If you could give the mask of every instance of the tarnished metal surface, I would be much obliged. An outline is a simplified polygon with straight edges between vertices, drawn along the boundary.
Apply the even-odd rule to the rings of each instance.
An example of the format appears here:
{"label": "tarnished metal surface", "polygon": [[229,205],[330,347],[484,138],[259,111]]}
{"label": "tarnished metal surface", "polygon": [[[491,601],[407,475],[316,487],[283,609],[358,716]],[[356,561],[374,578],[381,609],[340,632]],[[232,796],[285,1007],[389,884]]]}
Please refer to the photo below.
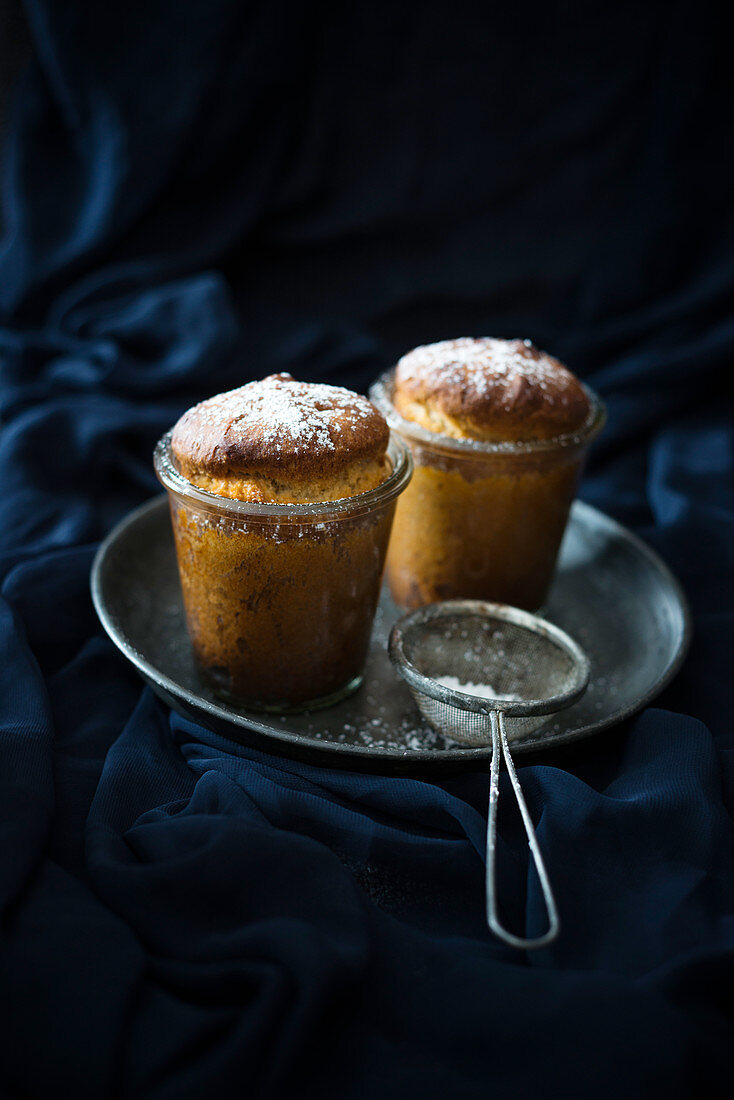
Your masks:
{"label": "tarnished metal surface", "polygon": [[[225,735],[262,748],[338,766],[390,770],[477,767],[490,756],[488,747],[464,747],[439,736],[427,727],[409,692],[390,665],[386,647],[391,627],[399,615],[386,592],[382,595],[362,689],[339,705],[320,712],[282,717],[249,713],[221,702],[198,680],[186,632],[166,498],[160,496],[125,518],[100,548],[92,570],[92,593],[99,617],[111,638],[165,700],[186,716]],[[677,583],[655,553],[620,525],[579,501],[573,507],[557,573],[545,611],[546,617],[573,636],[591,659],[591,677],[587,693],[570,708],[552,717],[542,728],[512,742],[514,754],[580,739],[620,722],[654,698],[677,671],[688,647],[690,628],[685,602]]]}

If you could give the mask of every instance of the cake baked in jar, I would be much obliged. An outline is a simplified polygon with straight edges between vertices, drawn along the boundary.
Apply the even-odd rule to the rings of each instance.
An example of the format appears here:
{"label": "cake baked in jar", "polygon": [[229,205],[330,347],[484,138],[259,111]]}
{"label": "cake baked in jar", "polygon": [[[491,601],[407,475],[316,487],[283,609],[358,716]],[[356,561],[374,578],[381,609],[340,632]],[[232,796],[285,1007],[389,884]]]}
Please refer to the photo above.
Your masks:
{"label": "cake baked in jar", "polygon": [[414,348],[373,385],[371,399],[410,446],[415,464],[414,478],[398,506],[387,563],[387,575],[395,602],[406,608],[452,598],[477,598],[537,611],[545,600],[589,445],[603,427],[605,416],[600,400],[561,363],[526,340],[460,338]]}
{"label": "cake baked in jar", "polygon": [[299,382],[281,373],[211,398],[190,409],[158,444],[155,455],[156,473],[168,492],[188,630],[201,675],[216,693],[250,708],[279,711],[310,709],[334,702],[359,687],[380,588],[388,540],[397,499],[410,478],[412,464],[407,447],[390,432],[385,419],[367,399],[341,387]]}

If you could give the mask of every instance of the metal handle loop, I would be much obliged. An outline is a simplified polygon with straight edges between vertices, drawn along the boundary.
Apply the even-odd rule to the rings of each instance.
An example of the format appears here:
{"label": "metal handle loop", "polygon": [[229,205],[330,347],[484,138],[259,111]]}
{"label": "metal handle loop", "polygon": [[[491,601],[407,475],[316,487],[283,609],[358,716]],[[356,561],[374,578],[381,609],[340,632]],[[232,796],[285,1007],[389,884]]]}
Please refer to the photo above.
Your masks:
{"label": "metal handle loop", "polygon": [[[492,745],[486,859],[486,908],[488,925],[495,935],[511,946],[524,950],[533,950],[547,945],[557,937],[560,927],[557,909],[547,873],[529,812],[522,793],[509,748],[503,713],[494,710],[490,712],[492,735]],[[516,936],[503,927],[498,916],[496,881],[496,838],[499,789],[500,745],[522,819],[546,906],[549,926],[547,932],[538,938],[527,939]]]}

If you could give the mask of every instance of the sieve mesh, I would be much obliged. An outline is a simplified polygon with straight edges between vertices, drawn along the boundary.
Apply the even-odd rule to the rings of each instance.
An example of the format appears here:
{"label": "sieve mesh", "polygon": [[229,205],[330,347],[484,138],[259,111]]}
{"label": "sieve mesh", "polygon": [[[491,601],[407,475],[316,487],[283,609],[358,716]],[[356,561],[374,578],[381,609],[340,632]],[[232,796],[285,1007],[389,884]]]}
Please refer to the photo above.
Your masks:
{"label": "sieve mesh", "polygon": [[[577,645],[562,631],[537,617],[514,608],[475,601],[450,601],[418,609],[399,622],[392,632],[389,653],[399,673],[407,680],[424,718],[434,728],[458,741],[480,744],[491,741],[490,711],[501,711],[506,717],[507,736],[511,739],[536,730],[549,715],[576,700],[588,682],[588,661]],[[440,681],[453,676],[461,684],[479,684],[491,686],[500,698],[490,699],[448,687]]]}

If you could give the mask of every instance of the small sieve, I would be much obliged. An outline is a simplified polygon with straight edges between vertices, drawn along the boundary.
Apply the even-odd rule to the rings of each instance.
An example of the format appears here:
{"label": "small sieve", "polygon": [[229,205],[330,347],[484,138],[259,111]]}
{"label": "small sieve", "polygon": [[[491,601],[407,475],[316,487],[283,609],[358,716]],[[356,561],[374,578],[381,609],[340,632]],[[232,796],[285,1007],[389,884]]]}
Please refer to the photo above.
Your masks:
{"label": "small sieve", "polygon": [[[476,746],[492,743],[486,859],[486,901],[488,926],[498,937],[516,948],[529,949],[545,946],[557,937],[560,927],[557,908],[532,822],[511,757],[509,741],[538,729],[553,713],[574,703],[586,689],[590,671],[588,659],[577,643],[559,628],[530,613],[506,605],[472,600],[454,600],[425,606],[403,617],[392,630],[388,647],[391,660],[409,686],[424,718],[433,728],[454,740]],[[549,928],[541,937],[527,939],[516,936],[502,925],[498,915],[496,880],[496,832],[501,755],[505,761],[543,893]]]}

